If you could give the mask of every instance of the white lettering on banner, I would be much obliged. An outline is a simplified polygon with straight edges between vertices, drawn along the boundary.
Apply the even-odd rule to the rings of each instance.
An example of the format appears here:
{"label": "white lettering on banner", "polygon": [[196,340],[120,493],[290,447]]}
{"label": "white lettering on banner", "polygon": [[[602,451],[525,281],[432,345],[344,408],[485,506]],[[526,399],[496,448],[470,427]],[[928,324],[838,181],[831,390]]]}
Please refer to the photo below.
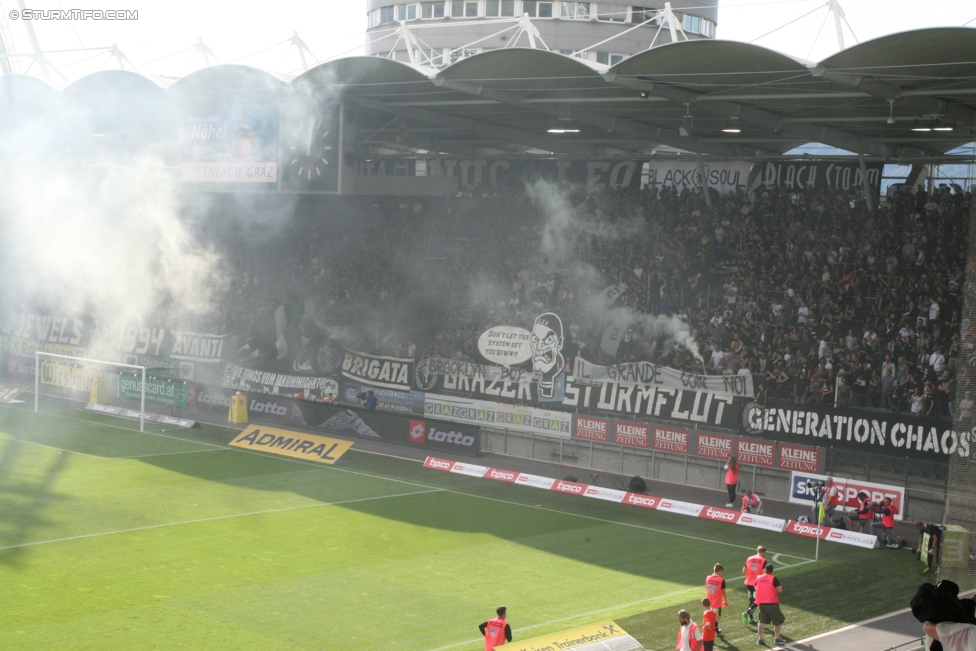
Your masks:
{"label": "white lettering on banner", "polygon": [[697,456],[722,460],[726,460],[732,455],[732,437],[700,433],[698,437],[696,449]]}
{"label": "white lettering on banner", "polygon": [[646,362],[631,362],[608,366],[595,365],[577,356],[574,365],[574,379],[592,382],[615,382],[638,386],[655,386],[694,391],[737,397],[752,397],[754,393],[752,376],[712,376],[692,374]]}
{"label": "white lettering on banner", "polygon": [[615,442],[620,445],[625,445],[633,447],[640,447],[644,448],[648,447],[650,431],[650,426],[646,425],[631,423],[615,422]]}
{"label": "white lettering on banner", "polygon": [[481,478],[485,476],[489,468],[486,467],[458,462],[455,462],[453,466],[450,470],[450,472],[475,477]]}
{"label": "white lettering on banner", "polygon": [[896,453],[930,453],[938,455],[957,455],[967,459],[971,453],[971,445],[976,439],[976,433],[969,431],[956,431],[932,424],[932,419],[915,419],[894,415],[863,417],[826,413],[804,409],[765,408],[757,403],[749,403],[743,410],[743,425],[747,431],[757,434],[770,433],[806,438],[810,444],[817,444],[819,439],[823,439],[823,445],[829,446],[831,441],[843,441],[849,447],[892,447]]}
{"label": "white lettering on banner", "polygon": [[652,509],[656,509],[660,498],[629,492],[627,492],[622,503],[629,505]]}
{"label": "white lettering on banner", "polygon": [[[655,190],[662,186],[680,188],[702,188],[702,177],[697,163],[677,161],[652,161],[648,165],[648,184]],[[752,167],[751,163],[729,161],[731,162],[705,163],[704,168],[708,186],[723,194],[745,190]]]}
{"label": "white lettering on banner", "polygon": [[424,399],[425,414],[429,417],[454,422],[488,426],[546,435],[552,437],[569,438],[574,414],[567,412],[557,412],[535,408],[427,393]]}
{"label": "white lettering on banner", "polygon": [[341,367],[343,376],[361,382],[392,389],[410,390],[412,359],[380,356],[375,356],[347,350],[344,355]]}
{"label": "white lettering on banner", "polygon": [[201,334],[186,332],[177,332],[172,332],[173,344],[169,355],[171,358],[197,362],[218,363],[222,360],[226,335]]}
{"label": "white lettering on banner", "polygon": [[511,483],[515,482],[519,473],[495,468],[489,468],[486,478]]}
{"label": "white lettering on banner", "polygon": [[736,522],[740,514],[735,511],[707,506],[706,506],[698,516],[702,518],[732,523]]}
{"label": "white lettering on banner", "polygon": [[609,420],[594,418],[578,415],[576,417],[576,425],[574,434],[575,438],[604,442],[608,442]]}
{"label": "white lettering on banner", "polygon": [[674,500],[665,499],[661,499],[656,509],[664,511],[695,517],[698,517],[703,509],[703,505]]}
{"label": "white lettering on banner", "polygon": [[555,481],[554,479],[524,473],[520,473],[516,479],[515,483],[534,487],[547,490],[551,489]]}
{"label": "white lettering on banner", "polygon": [[[895,520],[903,520],[905,489],[901,487],[845,478],[831,477],[833,484],[838,490],[838,508],[857,508],[860,503],[857,496],[862,491],[867,493],[869,500],[880,504],[886,496],[892,499],[892,505],[898,512],[894,514]],[[816,494],[814,484],[826,483],[828,476],[812,473],[793,471],[791,477],[790,502],[812,506]]]}
{"label": "white lettering on banner", "polygon": [[765,516],[742,513],[739,517],[737,524],[750,527],[779,532],[783,532],[787,524],[786,520],[778,519]]}
{"label": "white lettering on banner", "polygon": [[445,471],[449,471],[454,467],[454,462],[447,460],[431,457],[427,457],[424,464],[424,467]]}
{"label": "white lettering on banner", "polygon": [[819,449],[782,444],[781,443],[779,453],[779,468],[787,470],[793,470],[809,472],[817,472],[819,469]]}
{"label": "white lettering on banner", "polygon": [[822,539],[826,538],[827,533],[831,528],[823,526],[819,527],[817,525],[790,520],[785,531],[792,534],[815,538],[819,536]]}
{"label": "white lettering on banner", "polygon": [[654,449],[659,451],[670,452],[681,454],[688,454],[688,439],[689,433],[684,430],[680,430],[662,427],[655,427],[654,432]]}
{"label": "white lettering on banner", "polygon": [[619,503],[622,502],[626,495],[626,491],[623,491],[590,485],[585,490],[584,496],[597,499]]}
{"label": "white lettering on banner", "polygon": [[737,452],[736,456],[739,463],[744,464],[770,467],[774,466],[775,444],[771,443],[738,439]]}
{"label": "white lettering on banner", "polygon": [[147,328],[136,326],[127,326],[122,328],[117,348],[122,353],[158,357],[166,334],[166,329]]}
{"label": "white lettering on banner", "polygon": [[574,482],[563,480],[556,480],[552,487],[552,490],[571,494],[582,495],[586,489],[586,485]]}
{"label": "white lettering on banner", "polygon": [[10,335],[26,339],[41,342],[64,344],[75,346],[80,344],[83,336],[84,322],[80,319],[61,316],[51,316],[32,313],[23,313],[14,317]]}

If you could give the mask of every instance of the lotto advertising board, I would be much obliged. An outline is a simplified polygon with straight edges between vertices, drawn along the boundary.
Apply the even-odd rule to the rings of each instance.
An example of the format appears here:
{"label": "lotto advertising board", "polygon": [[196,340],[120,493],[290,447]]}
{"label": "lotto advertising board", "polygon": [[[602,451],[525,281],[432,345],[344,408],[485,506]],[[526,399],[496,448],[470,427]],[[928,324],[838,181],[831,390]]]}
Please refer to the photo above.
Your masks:
{"label": "lotto advertising board", "polygon": [[[285,427],[309,428],[342,435],[346,435],[474,456],[479,455],[481,440],[479,427],[409,414],[382,413],[344,405],[315,402],[268,395],[249,396],[248,411],[250,419]],[[194,398],[197,408],[225,413],[230,404],[231,390],[211,387],[197,387]]]}
{"label": "lotto advertising board", "polygon": [[[857,495],[862,491],[868,494],[870,500],[880,504],[885,497],[891,497],[893,506],[897,507],[898,513],[894,515],[896,520],[903,520],[905,489],[901,487],[844,478],[833,477],[833,483],[840,491],[838,509],[853,509],[859,506]],[[828,476],[819,474],[799,472],[791,472],[791,487],[789,501],[811,507],[814,502],[815,489],[814,484],[827,481]]]}

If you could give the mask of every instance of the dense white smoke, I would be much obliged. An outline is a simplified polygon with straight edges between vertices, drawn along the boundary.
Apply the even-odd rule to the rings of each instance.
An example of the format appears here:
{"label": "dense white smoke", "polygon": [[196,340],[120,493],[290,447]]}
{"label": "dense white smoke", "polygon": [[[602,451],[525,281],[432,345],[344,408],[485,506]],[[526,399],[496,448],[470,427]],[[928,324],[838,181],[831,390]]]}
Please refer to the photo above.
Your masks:
{"label": "dense white smoke", "polygon": [[[555,260],[578,260],[584,238],[593,237],[610,242],[649,237],[644,220],[638,214],[611,221],[600,215],[594,216],[585,215],[571,202],[568,190],[550,181],[538,180],[527,186],[528,197],[542,210],[543,220],[541,247],[544,254]],[[608,300],[605,288],[614,281],[608,280],[590,264],[577,263],[570,268],[572,282],[584,289],[579,301],[584,310],[599,318],[602,329],[613,326],[623,331],[632,327],[642,332],[647,338],[660,345],[677,344],[687,348],[699,363],[703,361],[699,348],[687,323],[675,316],[640,314],[630,307],[614,307]]]}
{"label": "dense white smoke", "polygon": [[4,280],[3,300],[6,308],[46,306],[65,314],[88,313],[104,322],[117,323],[145,319],[163,302],[169,305],[170,316],[201,315],[209,310],[213,291],[224,285],[217,254],[199,246],[180,218],[176,178],[160,158],[146,154],[104,167],[59,167],[22,164],[0,184],[0,227],[5,245],[0,270]]}

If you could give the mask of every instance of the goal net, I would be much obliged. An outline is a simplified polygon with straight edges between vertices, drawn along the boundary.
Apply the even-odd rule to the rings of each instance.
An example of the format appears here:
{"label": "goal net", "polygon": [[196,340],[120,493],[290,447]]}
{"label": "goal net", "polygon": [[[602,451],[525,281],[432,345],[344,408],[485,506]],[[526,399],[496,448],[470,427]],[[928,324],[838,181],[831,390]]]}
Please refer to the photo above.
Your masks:
{"label": "goal net", "polygon": [[[91,359],[37,351],[35,357],[34,412],[41,411],[42,395],[46,404],[60,404],[65,400],[107,405],[111,402],[120,412],[122,408],[137,412],[141,431],[145,431],[147,375],[146,367],[108,361]],[[105,413],[114,413],[107,409]]]}

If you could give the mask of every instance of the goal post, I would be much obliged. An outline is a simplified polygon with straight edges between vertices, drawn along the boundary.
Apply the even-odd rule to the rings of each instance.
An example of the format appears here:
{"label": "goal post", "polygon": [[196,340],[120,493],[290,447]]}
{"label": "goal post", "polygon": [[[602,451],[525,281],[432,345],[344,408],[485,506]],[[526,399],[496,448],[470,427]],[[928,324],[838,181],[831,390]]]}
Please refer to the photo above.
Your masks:
{"label": "goal post", "polygon": [[[143,366],[132,365],[104,360],[99,360],[38,351],[35,354],[35,364],[34,411],[39,413],[39,402],[42,374],[42,360],[49,359],[58,365],[68,366],[69,364],[77,366],[94,365],[101,367],[108,367],[140,372],[141,376],[140,395],[140,432],[145,431],[145,416],[147,377],[147,368]],[[54,379],[52,385],[65,387]],[[57,360],[61,360],[68,363],[59,365]],[[101,369],[82,369],[86,370],[96,370],[100,373]],[[69,382],[66,388],[72,388]]]}

